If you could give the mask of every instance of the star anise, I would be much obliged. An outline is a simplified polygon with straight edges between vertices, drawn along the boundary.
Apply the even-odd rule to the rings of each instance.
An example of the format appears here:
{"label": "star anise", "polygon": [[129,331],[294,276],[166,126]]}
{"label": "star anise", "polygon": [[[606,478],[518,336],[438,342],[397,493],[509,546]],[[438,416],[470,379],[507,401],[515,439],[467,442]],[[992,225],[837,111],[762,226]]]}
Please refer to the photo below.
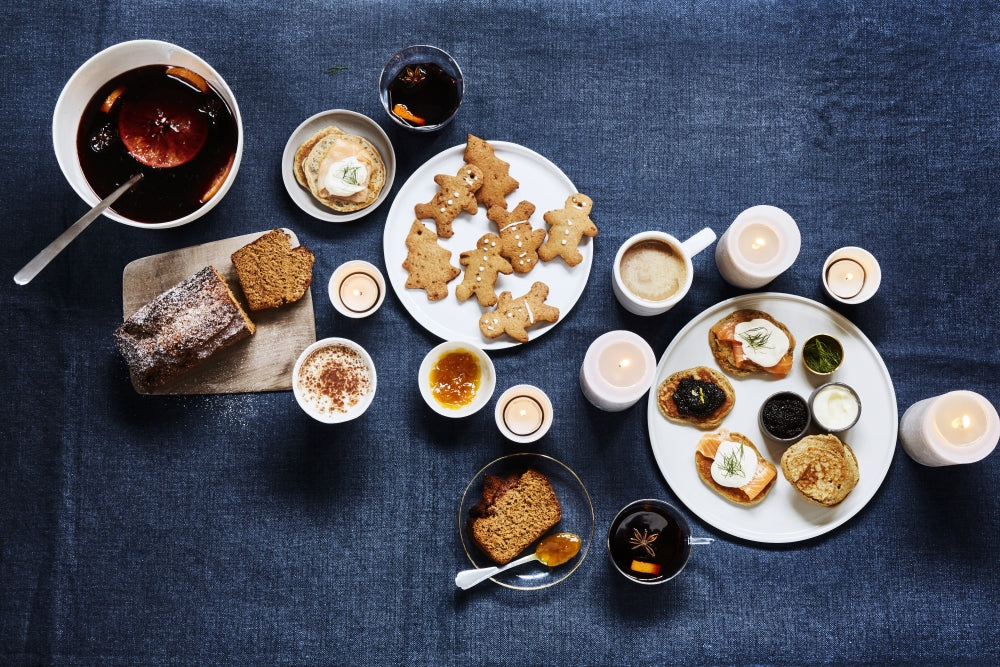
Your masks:
{"label": "star anise", "polygon": [[629,543],[634,545],[630,548],[635,549],[643,548],[648,553],[650,557],[655,557],[655,552],[652,543],[656,541],[659,535],[657,532],[650,533],[647,529],[643,529],[641,535],[638,529],[633,528],[634,535],[628,539]]}
{"label": "star anise", "polygon": [[411,65],[405,67],[399,75],[399,79],[403,82],[411,86],[421,83],[427,76],[427,71],[422,65]]}

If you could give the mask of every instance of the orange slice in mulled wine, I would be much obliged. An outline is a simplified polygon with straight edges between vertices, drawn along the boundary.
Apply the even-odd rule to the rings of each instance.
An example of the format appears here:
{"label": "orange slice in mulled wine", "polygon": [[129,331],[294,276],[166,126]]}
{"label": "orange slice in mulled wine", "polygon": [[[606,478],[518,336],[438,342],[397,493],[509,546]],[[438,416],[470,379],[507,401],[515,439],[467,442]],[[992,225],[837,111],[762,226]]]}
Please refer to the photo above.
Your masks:
{"label": "orange slice in mulled wine", "polygon": [[135,100],[126,100],[122,105],[118,123],[119,135],[130,154],[141,163],[154,168],[169,168],[179,166],[193,159],[205,144],[209,130],[208,121],[189,100],[169,95],[161,91],[156,91]]}

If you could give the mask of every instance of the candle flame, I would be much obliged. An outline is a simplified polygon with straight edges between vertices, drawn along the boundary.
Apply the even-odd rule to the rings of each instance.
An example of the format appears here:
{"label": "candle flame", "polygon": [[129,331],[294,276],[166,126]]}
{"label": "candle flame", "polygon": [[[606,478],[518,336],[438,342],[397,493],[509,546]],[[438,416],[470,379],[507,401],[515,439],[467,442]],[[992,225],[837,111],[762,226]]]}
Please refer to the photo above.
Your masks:
{"label": "candle flame", "polygon": [[754,250],[759,250],[766,246],[767,242],[765,238],[761,237],[756,237],[751,244],[751,248]]}
{"label": "candle flame", "polygon": [[958,429],[965,429],[969,428],[972,424],[972,418],[967,414],[965,414],[960,417],[953,419],[951,424],[953,428]]}
{"label": "candle flame", "polygon": [[627,368],[630,364],[630,359],[626,358],[619,361],[619,368]]}

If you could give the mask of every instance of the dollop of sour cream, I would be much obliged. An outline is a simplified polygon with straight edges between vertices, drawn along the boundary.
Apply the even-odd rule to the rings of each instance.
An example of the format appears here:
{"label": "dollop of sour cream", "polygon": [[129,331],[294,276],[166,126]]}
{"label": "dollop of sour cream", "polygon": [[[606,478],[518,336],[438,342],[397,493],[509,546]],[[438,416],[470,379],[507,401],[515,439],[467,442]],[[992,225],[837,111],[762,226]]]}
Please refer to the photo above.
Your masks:
{"label": "dollop of sour cream", "polygon": [[743,486],[750,482],[758,466],[758,458],[753,449],[738,442],[723,440],[719,445],[711,469],[711,473],[713,480],[722,486],[735,488]]}
{"label": "dollop of sour cream", "polygon": [[331,165],[322,184],[323,188],[333,196],[344,197],[352,195],[366,188],[369,175],[366,165],[355,157],[351,156],[338,161]]}
{"label": "dollop of sour cream", "polygon": [[784,356],[788,350],[790,340],[785,333],[769,321],[764,319],[754,319],[749,321],[737,323],[734,330],[737,339],[742,345],[744,355],[752,361],[763,367],[771,367],[776,365]]}
{"label": "dollop of sour cream", "polygon": [[812,402],[813,418],[822,426],[831,431],[845,430],[853,424],[857,418],[860,410],[860,405],[854,394],[844,386],[838,385],[828,385],[818,391]]}

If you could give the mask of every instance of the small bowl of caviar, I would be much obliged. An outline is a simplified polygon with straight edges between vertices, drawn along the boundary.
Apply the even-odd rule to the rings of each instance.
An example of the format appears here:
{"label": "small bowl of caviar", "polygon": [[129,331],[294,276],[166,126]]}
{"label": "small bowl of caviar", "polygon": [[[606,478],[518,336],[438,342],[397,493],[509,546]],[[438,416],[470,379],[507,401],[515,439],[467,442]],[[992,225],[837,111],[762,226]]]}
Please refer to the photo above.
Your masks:
{"label": "small bowl of caviar", "polygon": [[774,440],[779,442],[790,443],[796,441],[803,436],[810,423],[810,414],[808,402],[801,396],[791,391],[782,391],[769,396],[763,403],[758,414],[758,422],[763,433]]}
{"label": "small bowl of caviar", "polygon": [[431,132],[442,128],[450,122],[461,105],[464,94],[464,79],[460,67],[451,55],[439,48],[427,45],[415,45],[404,48],[392,56],[385,65],[380,76],[379,91],[381,103],[392,120],[405,129],[420,132]]}
{"label": "small bowl of caviar", "polygon": [[480,348],[472,344],[460,341],[446,341],[433,348],[423,359],[418,374],[418,383],[421,394],[428,406],[436,412],[446,417],[459,418],[469,416],[480,410],[491,399],[496,383],[495,368],[489,356]]}
{"label": "small bowl of caviar", "polygon": [[830,375],[840,367],[844,360],[844,351],[843,346],[837,338],[828,334],[817,334],[807,339],[802,348],[802,356],[803,362],[808,371],[816,375],[823,376]]}

